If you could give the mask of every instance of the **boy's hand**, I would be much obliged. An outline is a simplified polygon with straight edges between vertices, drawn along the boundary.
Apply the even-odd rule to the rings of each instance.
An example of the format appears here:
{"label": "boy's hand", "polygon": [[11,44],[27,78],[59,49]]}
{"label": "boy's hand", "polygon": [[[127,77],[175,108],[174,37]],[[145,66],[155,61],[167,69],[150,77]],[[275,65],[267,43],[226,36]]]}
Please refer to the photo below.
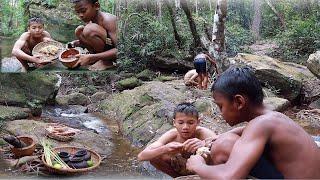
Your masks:
{"label": "boy's hand", "polygon": [[196,152],[198,148],[206,146],[205,145],[205,141],[199,140],[201,139],[193,138],[191,139],[189,139],[182,144],[184,145],[183,150],[185,150],[187,152],[194,153]]}
{"label": "boy's hand", "polygon": [[187,169],[192,172],[195,172],[195,168],[201,165],[206,164],[205,160],[202,156],[198,155],[193,155],[187,160],[186,167]]}
{"label": "boy's hand", "polygon": [[178,142],[172,142],[170,143],[169,143],[165,145],[166,149],[166,152],[171,153],[175,153],[179,151],[183,148],[183,144]]}
{"label": "boy's hand", "polygon": [[34,56],[30,56],[32,57],[32,61],[30,61],[37,64],[41,64],[43,62],[40,58],[43,56],[41,55],[36,55]]}
{"label": "boy's hand", "polygon": [[77,65],[84,66],[89,65],[93,62],[91,62],[91,58],[90,54],[83,54],[79,55],[77,55],[74,57],[79,58],[78,62],[74,65],[77,66],[79,66]]}

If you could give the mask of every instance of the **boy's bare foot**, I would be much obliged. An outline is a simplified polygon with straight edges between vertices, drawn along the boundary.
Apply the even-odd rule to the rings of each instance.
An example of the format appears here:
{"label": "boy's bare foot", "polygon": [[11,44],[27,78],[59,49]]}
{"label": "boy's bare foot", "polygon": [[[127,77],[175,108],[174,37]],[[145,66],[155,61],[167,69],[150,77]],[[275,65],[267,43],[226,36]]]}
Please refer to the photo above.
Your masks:
{"label": "boy's bare foot", "polygon": [[89,67],[88,69],[92,71],[98,71],[110,69],[115,67],[112,62],[108,61],[98,60],[100,61],[98,61],[94,64]]}

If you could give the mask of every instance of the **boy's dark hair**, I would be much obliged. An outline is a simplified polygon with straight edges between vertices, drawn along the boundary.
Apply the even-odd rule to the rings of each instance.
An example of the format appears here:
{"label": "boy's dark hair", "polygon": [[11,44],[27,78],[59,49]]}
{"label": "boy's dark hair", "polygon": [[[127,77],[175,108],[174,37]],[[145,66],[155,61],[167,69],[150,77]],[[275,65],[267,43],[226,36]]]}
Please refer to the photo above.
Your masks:
{"label": "boy's dark hair", "polygon": [[34,18],[30,18],[28,21],[28,27],[33,23],[38,23],[44,25],[44,23],[42,19],[38,17],[32,17]]}
{"label": "boy's dark hair", "polygon": [[254,73],[250,67],[246,66],[232,66],[225,71],[221,75],[216,81],[213,85],[211,89],[212,92],[217,91],[226,95],[227,95],[230,100],[234,100],[233,99],[236,94],[240,94],[248,97],[249,101],[254,105],[258,105],[262,104],[264,95],[262,89],[261,84],[254,74]]}
{"label": "boy's dark hair", "polygon": [[177,113],[183,113],[187,115],[191,115],[196,117],[197,119],[199,115],[198,111],[195,106],[190,103],[181,103],[179,104],[178,104],[174,110],[174,112],[173,117],[175,118]]}
{"label": "boy's dark hair", "polygon": [[[85,0],[87,1],[91,3],[92,4],[94,4],[99,1],[97,0]],[[70,0],[71,3],[77,3],[81,1],[84,1],[82,0]]]}

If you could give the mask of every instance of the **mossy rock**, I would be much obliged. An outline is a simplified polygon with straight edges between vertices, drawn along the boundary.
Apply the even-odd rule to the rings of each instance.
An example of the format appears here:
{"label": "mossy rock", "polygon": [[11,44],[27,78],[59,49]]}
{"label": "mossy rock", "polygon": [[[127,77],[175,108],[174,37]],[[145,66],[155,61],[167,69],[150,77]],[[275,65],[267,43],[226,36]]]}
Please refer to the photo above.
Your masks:
{"label": "mossy rock", "polygon": [[155,76],[156,74],[152,71],[147,69],[145,70],[144,70],[135,76],[139,79],[145,81],[151,81]]}
{"label": "mossy rock", "polygon": [[141,85],[142,85],[142,82],[138,79],[134,77],[130,77],[132,78],[128,78],[117,82],[116,84],[116,88],[122,91],[122,90],[131,89],[132,89]]}
{"label": "mossy rock", "polygon": [[62,105],[87,105],[89,101],[89,98],[83,94],[81,93],[72,93],[68,95],[57,96],[56,99],[57,104]]}
{"label": "mossy rock", "polygon": [[29,117],[29,113],[31,113],[31,111],[29,109],[16,107],[6,106],[0,106],[0,121],[7,121],[11,120],[24,119]]}
{"label": "mossy rock", "polygon": [[54,99],[59,89],[58,84],[59,79],[57,75],[53,73],[46,73],[48,74],[40,73],[33,72],[31,73],[24,73],[26,74],[18,73],[13,74],[9,73],[5,74],[0,74],[0,104],[5,105],[23,107],[27,107],[32,109],[35,108],[35,109],[44,104]]}
{"label": "mossy rock", "polygon": [[155,79],[162,82],[177,80],[177,78],[176,77],[168,76],[160,76]]}

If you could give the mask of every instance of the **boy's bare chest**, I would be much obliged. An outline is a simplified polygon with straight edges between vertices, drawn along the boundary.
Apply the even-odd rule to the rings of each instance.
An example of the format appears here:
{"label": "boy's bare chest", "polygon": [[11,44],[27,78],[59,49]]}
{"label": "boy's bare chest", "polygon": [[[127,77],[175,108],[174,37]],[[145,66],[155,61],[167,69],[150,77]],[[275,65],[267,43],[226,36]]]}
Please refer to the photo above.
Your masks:
{"label": "boy's bare chest", "polygon": [[35,46],[41,42],[42,42],[42,39],[37,40],[30,38],[29,39],[27,42],[27,45],[30,50],[32,50]]}

